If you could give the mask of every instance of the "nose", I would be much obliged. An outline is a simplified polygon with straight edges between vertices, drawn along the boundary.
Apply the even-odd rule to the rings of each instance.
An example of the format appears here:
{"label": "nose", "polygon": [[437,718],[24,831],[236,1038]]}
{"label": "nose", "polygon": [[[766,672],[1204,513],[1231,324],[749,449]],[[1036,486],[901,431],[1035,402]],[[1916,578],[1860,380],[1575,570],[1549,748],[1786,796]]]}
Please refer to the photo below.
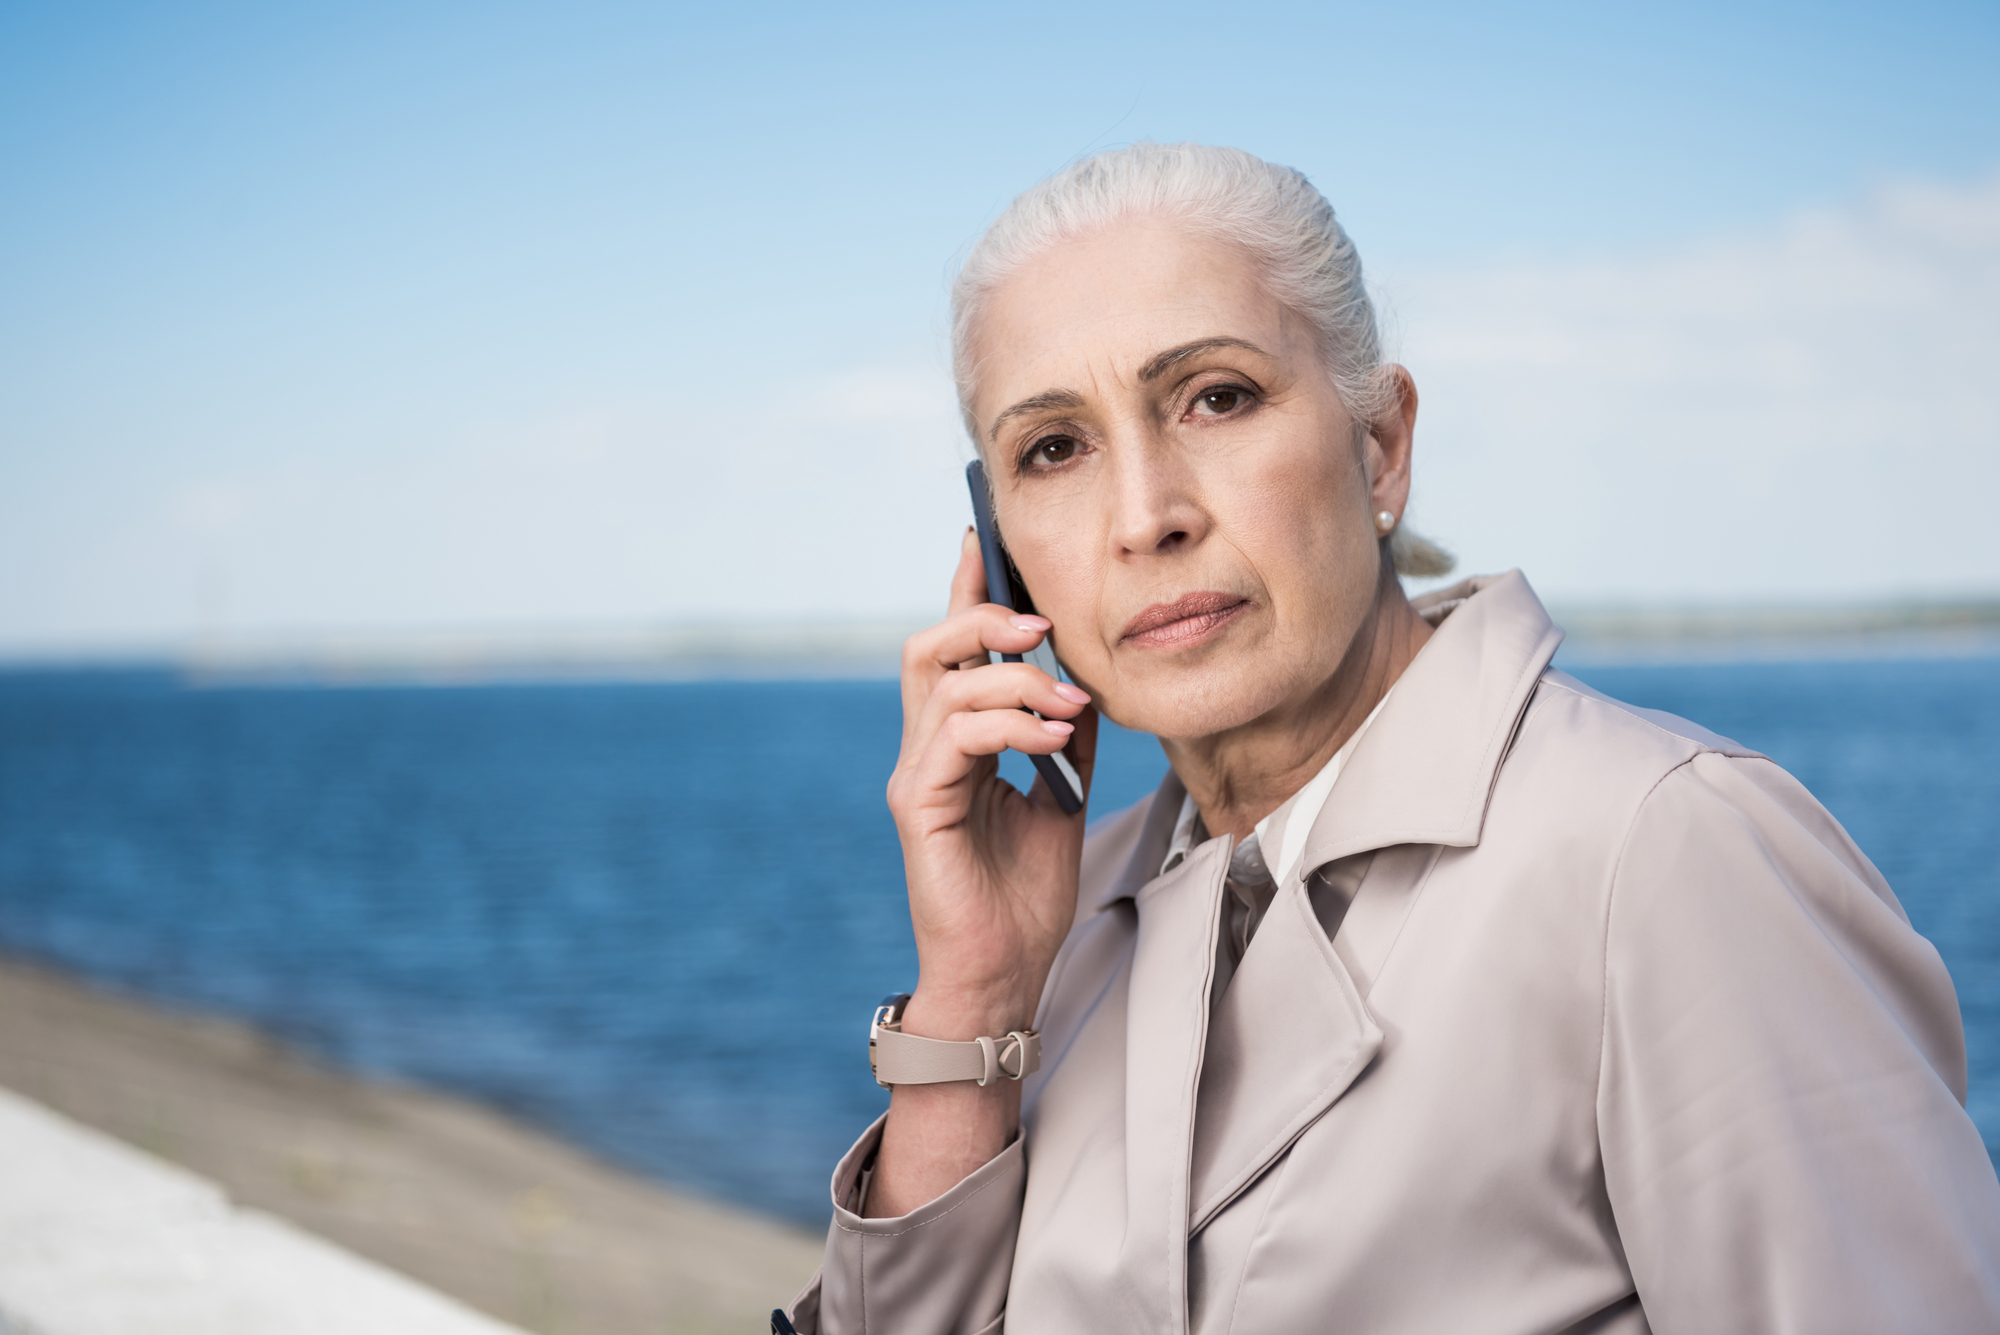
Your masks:
{"label": "nose", "polygon": [[1192,474],[1175,452],[1157,440],[1142,439],[1125,442],[1126,448],[1111,450],[1113,482],[1109,497],[1114,510],[1110,529],[1115,555],[1122,559],[1172,555],[1190,550],[1201,542],[1209,530],[1209,519],[1200,503]]}

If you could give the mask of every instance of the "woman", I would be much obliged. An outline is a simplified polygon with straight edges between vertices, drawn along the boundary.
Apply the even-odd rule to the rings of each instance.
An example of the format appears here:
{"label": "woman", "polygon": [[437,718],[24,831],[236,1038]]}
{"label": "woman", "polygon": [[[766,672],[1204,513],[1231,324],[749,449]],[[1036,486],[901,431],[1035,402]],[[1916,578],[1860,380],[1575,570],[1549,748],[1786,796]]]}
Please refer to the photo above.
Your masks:
{"label": "woman", "polygon": [[[1561,636],[1518,571],[1408,601],[1396,575],[1442,558],[1405,529],[1417,392],[1403,368],[1383,364],[1357,257],[1322,197],[1298,174],[1232,150],[1143,144],[1087,160],[1020,197],[974,250],[954,291],[956,363],[965,418],[989,473],[999,529],[1041,617],[987,604],[977,546],[968,535],[947,618],[905,648],[905,741],[888,793],[904,848],[921,977],[908,1002],[880,1013],[875,1041],[892,1106],[838,1166],[825,1268],[786,1316],[805,1332],[1459,1332],[2000,1331],[2000,1184],[1963,1106],[1966,1058],[1951,980],[1879,875],[1827,812],[1771,761],[1685,721],[1611,701],[1548,665]],[[1156,796],[1094,826],[996,778],[996,753],[1068,751],[1087,780],[1098,712],[1159,737],[1172,767]],[[986,656],[1027,651],[1047,635],[1075,685]]]}

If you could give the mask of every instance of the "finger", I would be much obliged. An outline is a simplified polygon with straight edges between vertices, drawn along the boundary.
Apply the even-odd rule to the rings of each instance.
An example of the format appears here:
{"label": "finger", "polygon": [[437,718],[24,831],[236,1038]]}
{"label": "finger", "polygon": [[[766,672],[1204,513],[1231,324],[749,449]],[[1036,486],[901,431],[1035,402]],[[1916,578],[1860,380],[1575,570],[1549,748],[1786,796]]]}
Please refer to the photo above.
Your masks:
{"label": "finger", "polygon": [[1023,654],[1041,642],[1051,623],[1037,615],[1013,613],[995,604],[981,603],[967,608],[909,638],[904,644],[901,675],[906,730],[915,721],[939,680],[962,665],[985,667],[987,652]]}
{"label": "finger", "polygon": [[1073,731],[1072,724],[1057,720],[1040,720],[1015,708],[951,714],[921,754],[913,769],[921,791],[939,797],[972,774],[982,759],[1010,749],[1029,754],[1049,754],[1061,749]]}
{"label": "finger", "polygon": [[[969,525],[961,542],[961,558],[953,579],[948,616],[957,614],[987,601],[989,594],[984,571],[985,565],[983,552],[975,529]],[[985,654],[981,653],[958,662],[954,666],[964,668],[983,665],[988,661]]]}
{"label": "finger", "polygon": [[908,727],[905,745],[912,752],[921,751],[949,717],[962,712],[1012,708],[1027,709],[1059,719],[1071,718],[1089,704],[1089,696],[1076,686],[1056,681],[1033,665],[1001,663],[961,672],[943,674],[914,722]]}
{"label": "finger", "polygon": [[1048,619],[1037,614],[1013,612],[997,604],[980,602],[918,633],[905,642],[905,667],[909,666],[913,654],[938,671],[949,671],[968,661],[979,667],[987,664],[986,653],[1025,654],[1041,643],[1052,627]]}

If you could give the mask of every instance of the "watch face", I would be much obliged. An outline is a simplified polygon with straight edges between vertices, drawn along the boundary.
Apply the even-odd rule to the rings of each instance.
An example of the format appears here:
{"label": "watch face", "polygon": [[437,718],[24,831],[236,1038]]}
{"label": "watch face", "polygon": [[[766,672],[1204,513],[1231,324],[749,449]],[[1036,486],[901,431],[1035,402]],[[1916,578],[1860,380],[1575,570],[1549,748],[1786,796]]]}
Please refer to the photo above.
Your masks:
{"label": "watch face", "polygon": [[871,1021],[869,1040],[869,1064],[878,1084],[885,1088],[890,1087],[880,1078],[877,1066],[877,1052],[876,1035],[885,1027],[893,1028],[899,1025],[904,1010],[911,997],[909,993],[898,993],[887,996],[875,1010]]}
{"label": "watch face", "polygon": [[878,1025],[899,1023],[912,994],[908,993],[897,993],[886,996],[876,1009],[873,1025]]}

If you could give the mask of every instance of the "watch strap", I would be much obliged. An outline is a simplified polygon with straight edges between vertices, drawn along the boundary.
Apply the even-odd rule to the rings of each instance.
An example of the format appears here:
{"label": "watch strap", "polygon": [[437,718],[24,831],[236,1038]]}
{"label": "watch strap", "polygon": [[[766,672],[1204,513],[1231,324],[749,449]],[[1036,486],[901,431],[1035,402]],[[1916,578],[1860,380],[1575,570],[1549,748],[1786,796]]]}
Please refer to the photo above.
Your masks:
{"label": "watch strap", "polygon": [[909,997],[905,993],[888,999],[877,1009],[870,1031],[870,1061],[877,1083],[884,1086],[972,1081],[985,1088],[1003,1078],[1017,1081],[1039,1069],[1041,1045],[1038,1030],[1015,1030],[998,1037],[980,1037],[970,1041],[946,1041],[901,1033],[901,1013]]}

